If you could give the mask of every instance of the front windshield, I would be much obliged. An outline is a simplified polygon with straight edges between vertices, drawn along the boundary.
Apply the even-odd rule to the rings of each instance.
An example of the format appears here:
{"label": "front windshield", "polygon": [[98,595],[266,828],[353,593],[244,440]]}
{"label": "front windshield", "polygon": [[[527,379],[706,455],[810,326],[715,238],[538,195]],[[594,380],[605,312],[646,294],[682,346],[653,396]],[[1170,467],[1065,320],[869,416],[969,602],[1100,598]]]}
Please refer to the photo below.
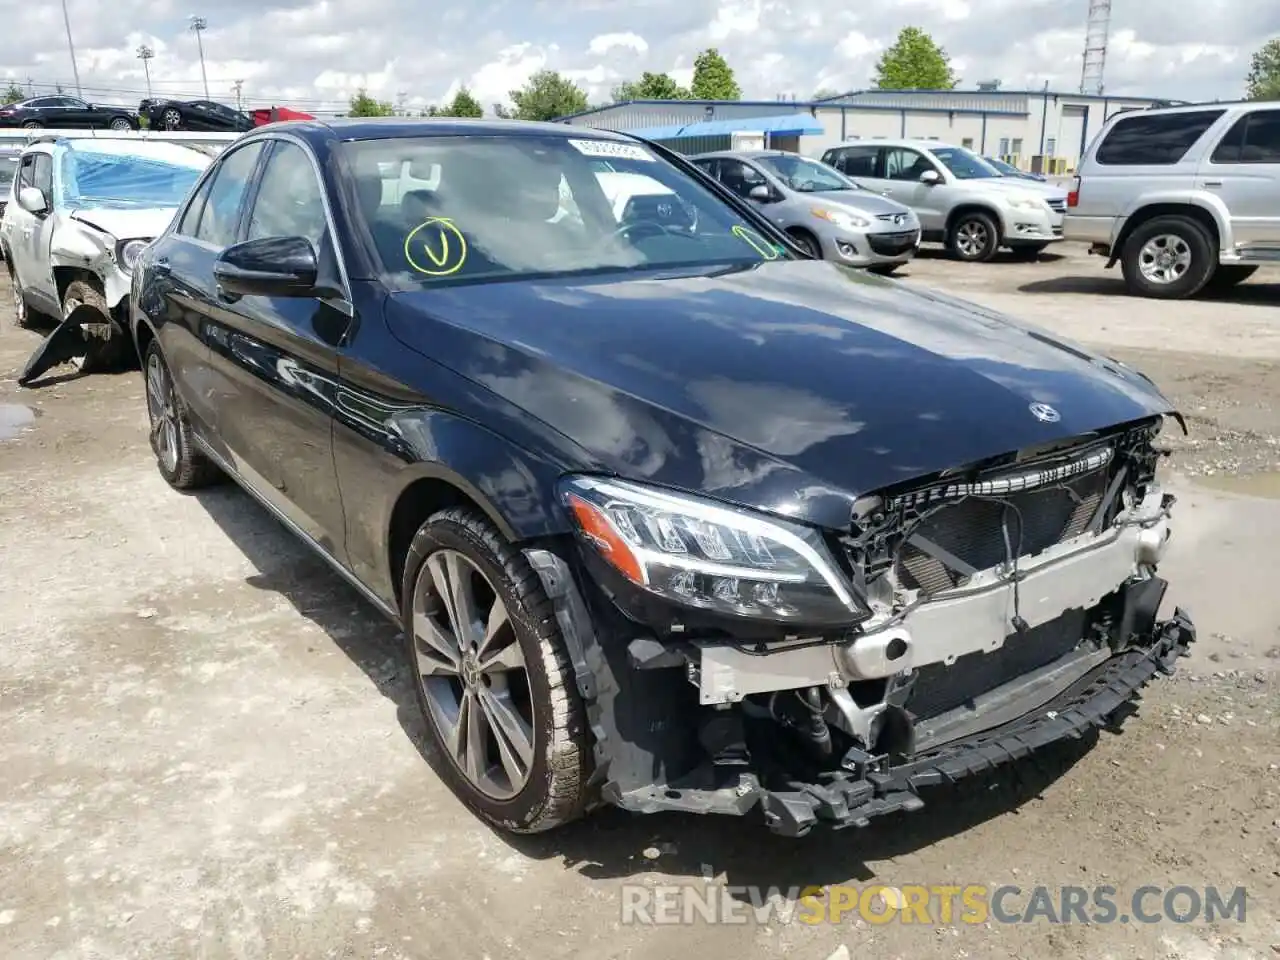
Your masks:
{"label": "front windshield", "polygon": [[963,180],[1002,177],[1002,173],[977,155],[965,148],[947,147],[939,147],[931,150],[935,157],[958,179]]}
{"label": "front windshield", "polygon": [[211,159],[205,154],[172,144],[146,144],[132,144],[133,150],[77,147],[64,152],[61,163],[61,192],[65,201],[75,203],[116,203],[162,207],[179,205]]}
{"label": "front windshield", "polygon": [[1000,160],[993,158],[988,158],[984,157],[983,160],[989,165],[993,167],[999,172],[1006,175],[1013,175],[1017,173],[1017,168]]}
{"label": "front windshield", "polygon": [[557,136],[423,137],[352,141],[343,145],[374,255],[388,284],[402,288],[460,282],[585,274],[592,272],[746,266],[789,257],[784,247],[768,239],[753,224],[695,180],[638,143]]}
{"label": "front windshield", "polygon": [[798,156],[766,156],[755,158],[756,162],[794,190],[807,193],[829,192],[861,189],[858,185],[828,165]]}

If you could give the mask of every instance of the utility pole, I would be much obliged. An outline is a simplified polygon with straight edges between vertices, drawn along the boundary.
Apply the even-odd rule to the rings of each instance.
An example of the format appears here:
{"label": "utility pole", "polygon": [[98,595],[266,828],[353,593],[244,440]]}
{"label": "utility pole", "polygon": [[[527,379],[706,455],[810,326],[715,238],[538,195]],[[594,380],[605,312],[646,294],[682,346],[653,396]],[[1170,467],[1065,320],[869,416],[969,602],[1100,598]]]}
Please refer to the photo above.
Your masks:
{"label": "utility pole", "polygon": [[136,51],[137,57],[142,60],[144,67],[144,72],[146,80],[147,98],[152,100],[152,93],[151,80],[149,72],[149,60],[154,57],[154,49],[144,43],[138,47]]}
{"label": "utility pole", "polygon": [[74,45],[72,37],[71,28],[67,4],[67,0],[62,0],[62,9],[67,40],[76,88],[78,96],[83,100],[83,95],[78,70]]}
{"label": "utility pole", "polygon": [[232,86],[236,99],[236,106],[238,111],[242,111],[242,93],[244,81],[243,79],[237,79]]}
{"label": "utility pole", "polygon": [[195,33],[198,47],[205,99],[210,97],[204,57],[201,34],[207,27],[207,19],[201,16],[193,15],[190,18],[190,29]]}

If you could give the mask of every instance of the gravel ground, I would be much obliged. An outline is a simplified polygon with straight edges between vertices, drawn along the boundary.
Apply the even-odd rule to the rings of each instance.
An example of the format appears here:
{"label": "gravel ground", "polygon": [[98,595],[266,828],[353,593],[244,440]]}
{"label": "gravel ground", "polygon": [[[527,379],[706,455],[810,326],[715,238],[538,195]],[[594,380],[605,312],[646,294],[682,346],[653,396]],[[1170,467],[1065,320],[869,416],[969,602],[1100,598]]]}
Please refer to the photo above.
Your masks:
{"label": "gravel ground", "polygon": [[[25,391],[12,380],[39,338],[0,322],[0,957],[24,958],[662,958],[685,954],[716,960],[747,956],[928,958],[1275,958],[1280,948],[1280,599],[1273,582],[1279,530],[1280,273],[1259,276],[1226,299],[1166,304],[1128,299],[1098,261],[1066,248],[1033,264],[956,265],[925,252],[903,281],[936,286],[1098,346],[1151,374],[1187,412],[1191,432],[1173,457],[1178,527],[1165,572],[1199,624],[1202,639],[1176,679],[1156,682],[1121,733],[1052,753],[1037,764],[933,797],[923,812],[875,823],[870,829],[785,842],[734,820],[607,813],[558,834],[512,841],[488,831],[467,814],[433,774],[390,628],[240,492],[228,487],[186,497],[168,490],[150,463],[139,374],[66,379]],[[700,881],[706,872],[728,885],[921,884],[1114,885],[1121,901],[1141,885],[1247,888],[1246,922],[900,924],[767,922],[652,927],[623,923],[624,885]]]}

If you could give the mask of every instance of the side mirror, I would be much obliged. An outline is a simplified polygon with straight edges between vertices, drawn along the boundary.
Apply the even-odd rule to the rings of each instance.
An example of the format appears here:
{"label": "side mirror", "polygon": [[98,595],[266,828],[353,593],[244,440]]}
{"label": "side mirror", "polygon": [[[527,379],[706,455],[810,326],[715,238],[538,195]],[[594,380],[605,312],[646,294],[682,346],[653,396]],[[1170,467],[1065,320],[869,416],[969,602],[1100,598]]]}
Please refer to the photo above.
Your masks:
{"label": "side mirror", "polygon": [[26,186],[20,189],[18,197],[18,204],[24,210],[35,215],[45,213],[48,209],[48,201],[43,191],[36,187]]}
{"label": "side mirror", "polygon": [[920,174],[919,181],[927,185],[936,185],[942,181],[941,175],[935,170],[926,170]]}
{"label": "side mirror", "polygon": [[225,248],[215,261],[213,271],[215,280],[225,293],[238,296],[305,297],[314,295],[318,272],[317,255],[310,241],[304,236],[268,237],[244,241]]}
{"label": "side mirror", "polygon": [[761,202],[771,202],[774,198],[773,193],[769,186],[764,184],[760,184],[751,188],[748,193],[748,197],[753,200]]}

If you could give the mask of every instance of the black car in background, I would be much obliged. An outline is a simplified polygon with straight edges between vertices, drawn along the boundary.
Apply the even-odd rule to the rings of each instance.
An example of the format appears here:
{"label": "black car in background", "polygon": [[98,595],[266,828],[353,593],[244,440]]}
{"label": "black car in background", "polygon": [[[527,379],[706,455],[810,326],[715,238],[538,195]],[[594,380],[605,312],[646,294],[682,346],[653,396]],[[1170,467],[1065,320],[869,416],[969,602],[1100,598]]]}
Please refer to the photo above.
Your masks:
{"label": "black car in background", "polygon": [[[178,490],[232,477],[404,632],[403,658],[447,782],[475,813],[509,832],[546,831],[603,802],[636,812],[751,813],[785,836],[922,806],[920,792],[1117,722],[1141,686],[1186,653],[1195,629],[1182,610],[1157,620],[1166,585],[1157,575],[1174,498],[1161,490],[1159,433],[1173,410],[1151,381],[1130,368],[955,298],[805,256],[755,209],[673,152],[622,135],[566,125],[503,121],[355,120],[265,125],[224,150],[133,267],[131,326],[143,363],[151,442],[163,477]],[[662,203],[620,203],[621,189]]]}
{"label": "black car in background", "polygon": [[253,120],[246,114],[233,108],[211,100],[196,100],[186,101],[166,99],[145,99],[140,102],[139,113],[146,118],[149,127],[153,129],[176,131],[209,132],[246,132],[254,127]]}
{"label": "black car in background", "polygon": [[121,131],[139,129],[139,121],[136,114],[120,106],[92,104],[75,97],[57,95],[37,97],[4,105],[0,109],[0,128],[107,129]]}

